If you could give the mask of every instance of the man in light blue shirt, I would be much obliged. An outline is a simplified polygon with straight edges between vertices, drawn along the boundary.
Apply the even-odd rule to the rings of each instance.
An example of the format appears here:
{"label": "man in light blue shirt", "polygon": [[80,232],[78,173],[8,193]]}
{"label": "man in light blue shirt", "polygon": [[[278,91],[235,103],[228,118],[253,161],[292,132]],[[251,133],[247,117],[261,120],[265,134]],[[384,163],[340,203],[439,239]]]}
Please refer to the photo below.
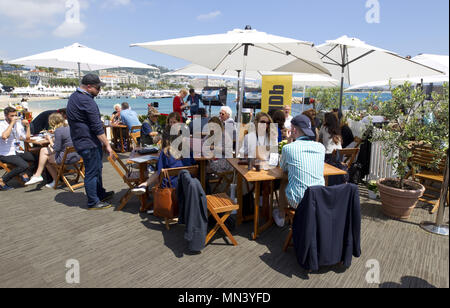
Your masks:
{"label": "man in light blue shirt", "polygon": [[[288,176],[288,181],[287,185],[282,185],[281,193],[285,187],[285,196],[287,200],[287,205],[296,209],[308,187],[313,186],[325,186],[324,173],[325,148],[321,143],[310,141],[309,137],[313,137],[314,133],[311,128],[311,123],[308,117],[304,115],[298,115],[291,122],[291,138],[295,141],[283,147],[282,153],[282,157],[280,165],[283,170]],[[284,212],[285,202],[280,202],[280,207],[274,210],[274,218],[277,225],[284,225]]]}
{"label": "man in light blue shirt", "polygon": [[120,114],[121,118],[121,122],[128,127],[129,131],[133,133],[140,131],[140,129],[137,129],[133,131],[130,129],[134,126],[140,126],[142,125],[140,121],[139,120],[137,113],[135,111],[131,110],[128,103],[125,102],[121,104],[122,109]]}

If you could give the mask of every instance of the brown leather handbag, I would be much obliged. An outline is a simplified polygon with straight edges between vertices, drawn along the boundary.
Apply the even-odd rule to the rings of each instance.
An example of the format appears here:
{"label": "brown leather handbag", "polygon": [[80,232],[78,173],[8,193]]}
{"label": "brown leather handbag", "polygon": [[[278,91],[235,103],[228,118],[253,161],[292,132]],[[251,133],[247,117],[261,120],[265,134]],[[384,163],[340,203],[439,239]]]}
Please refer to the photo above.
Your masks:
{"label": "brown leather handbag", "polygon": [[[172,187],[170,176],[166,170],[162,170],[163,176],[164,177],[160,177],[160,181],[158,186],[153,188],[152,191],[154,200],[153,203],[154,215],[158,216],[163,218],[170,219],[174,218],[178,216],[178,204],[176,196],[176,189]],[[168,182],[169,188],[162,188],[162,183],[165,177]]]}

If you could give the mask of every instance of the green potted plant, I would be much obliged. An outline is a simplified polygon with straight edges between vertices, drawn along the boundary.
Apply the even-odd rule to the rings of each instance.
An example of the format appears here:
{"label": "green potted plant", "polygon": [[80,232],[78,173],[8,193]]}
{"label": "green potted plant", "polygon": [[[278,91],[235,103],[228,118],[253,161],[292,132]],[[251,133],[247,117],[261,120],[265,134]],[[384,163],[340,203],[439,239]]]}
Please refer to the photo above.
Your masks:
{"label": "green potted plant", "polygon": [[374,129],[372,140],[382,142],[383,146],[383,154],[387,157],[389,162],[395,169],[398,178],[385,178],[378,180],[377,184],[380,194],[382,206],[382,212],[386,215],[394,218],[405,219],[409,218],[413,209],[416,205],[419,198],[423,195],[425,188],[420,184],[406,179],[408,171],[408,161],[412,154],[411,143],[415,141],[421,141],[423,136],[420,134],[422,125],[421,118],[422,103],[425,99],[425,96],[420,88],[414,88],[408,83],[393,89],[391,89],[392,95],[392,100],[386,102],[380,103],[379,112],[387,120],[387,124],[383,125],[381,130]]}
{"label": "green potted plant", "polygon": [[368,193],[369,199],[375,200],[377,199],[378,191],[377,181],[373,180],[372,180],[368,182]]}
{"label": "green potted plant", "polygon": [[[444,85],[444,95],[435,97],[433,101],[429,102],[425,101],[425,95],[420,87],[413,88],[411,84],[406,83],[392,90],[392,100],[380,103],[378,113],[387,119],[387,124],[383,125],[381,130],[374,129],[372,141],[378,141],[383,143],[383,151],[389,162],[395,169],[397,178],[386,178],[378,180],[377,184],[380,194],[383,213],[390,217],[401,219],[408,219],[412,211],[425,190],[424,186],[419,183],[406,179],[409,169],[408,162],[412,155],[413,147],[415,143],[427,144],[435,153],[442,153],[440,160],[448,147],[448,85]],[[427,120],[430,112],[436,115],[431,122]]]}

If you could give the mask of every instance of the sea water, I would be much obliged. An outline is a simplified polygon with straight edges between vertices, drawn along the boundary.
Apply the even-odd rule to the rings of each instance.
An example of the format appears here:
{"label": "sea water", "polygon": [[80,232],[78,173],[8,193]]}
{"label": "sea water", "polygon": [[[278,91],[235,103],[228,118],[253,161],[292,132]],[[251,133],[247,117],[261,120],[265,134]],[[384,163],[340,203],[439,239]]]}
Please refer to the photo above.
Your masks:
{"label": "sea water", "polygon": [[[167,114],[171,113],[173,110],[173,98],[146,99],[138,97],[139,98],[97,98],[95,99],[102,115],[111,115],[114,111],[113,106],[116,104],[120,104],[124,102],[128,102],[132,110],[136,111],[137,115],[146,115],[147,113],[148,104],[155,102],[159,104],[158,109],[160,113]],[[66,108],[68,99],[60,99],[62,100],[43,101],[30,103],[30,107],[42,110],[48,110]],[[235,115],[236,110],[236,94],[228,94],[227,99],[227,104],[232,110]],[[369,95],[369,93],[345,93],[344,95],[349,97],[354,96],[363,99]],[[302,104],[294,104],[292,110],[293,116],[301,113],[302,108]],[[220,107],[216,106],[211,106],[211,114],[217,116],[219,115]],[[383,102],[392,98],[390,93],[382,93],[380,98]],[[304,93],[293,93],[293,97],[302,97]],[[205,106],[205,107],[209,114],[209,106]],[[305,109],[310,107],[305,104]]]}

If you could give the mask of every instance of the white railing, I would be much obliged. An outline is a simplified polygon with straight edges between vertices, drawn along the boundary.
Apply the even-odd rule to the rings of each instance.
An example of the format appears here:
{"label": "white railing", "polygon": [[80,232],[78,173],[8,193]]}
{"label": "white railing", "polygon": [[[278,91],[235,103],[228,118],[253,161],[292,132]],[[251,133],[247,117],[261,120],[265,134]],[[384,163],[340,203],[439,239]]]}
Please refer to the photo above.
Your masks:
{"label": "white railing", "polygon": [[[383,154],[383,144],[381,141],[372,143],[370,163],[370,172],[368,176],[367,175],[367,180],[376,180],[381,178],[392,177],[396,177],[394,169],[388,162],[388,158]],[[348,120],[349,127],[352,129],[353,135],[361,138],[364,133],[366,129],[366,124],[360,122]],[[379,129],[374,129],[379,131]]]}
{"label": "white railing", "polygon": [[385,156],[383,152],[384,147],[382,142],[373,142],[371,150],[370,167],[370,172],[368,176],[368,180],[377,180],[383,178],[396,177],[394,169],[388,162],[388,157]]}

